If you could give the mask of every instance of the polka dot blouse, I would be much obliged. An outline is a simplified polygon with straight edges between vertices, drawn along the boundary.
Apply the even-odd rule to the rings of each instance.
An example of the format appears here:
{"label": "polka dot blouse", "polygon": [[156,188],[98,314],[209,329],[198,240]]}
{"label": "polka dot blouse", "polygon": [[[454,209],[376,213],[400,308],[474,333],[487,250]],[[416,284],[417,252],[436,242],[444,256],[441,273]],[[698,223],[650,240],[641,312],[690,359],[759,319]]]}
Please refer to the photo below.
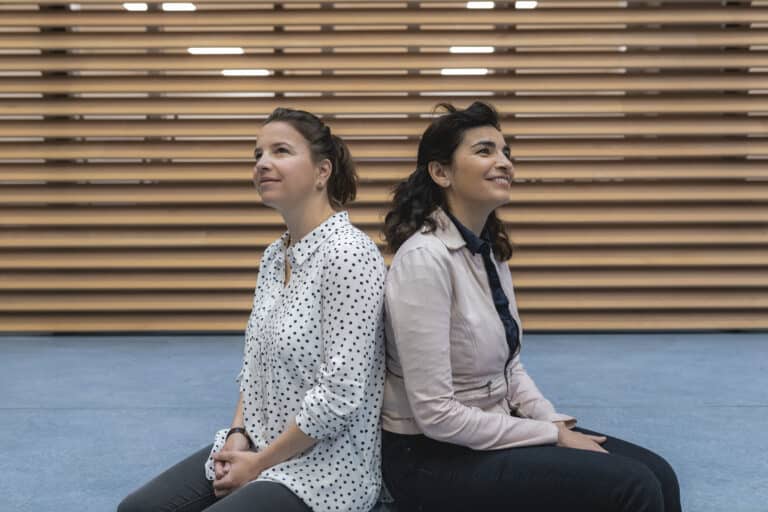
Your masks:
{"label": "polka dot blouse", "polygon": [[[278,482],[288,487],[315,511],[368,511],[375,503],[380,489],[380,414],[384,377],[383,325],[382,321],[383,287],[386,269],[378,249],[369,237],[350,224],[347,212],[340,212],[331,217],[286,251],[291,270],[288,285],[284,286],[287,233],[268,247],[263,256],[251,313],[246,331],[243,365],[237,378],[242,392],[245,426],[258,449],[263,449],[276,439],[293,420],[305,434],[319,441],[311,449],[262,473],[258,479]],[[220,450],[227,432],[226,428],[217,433],[213,452]],[[213,464],[210,458],[205,467],[207,478],[214,480]]]}

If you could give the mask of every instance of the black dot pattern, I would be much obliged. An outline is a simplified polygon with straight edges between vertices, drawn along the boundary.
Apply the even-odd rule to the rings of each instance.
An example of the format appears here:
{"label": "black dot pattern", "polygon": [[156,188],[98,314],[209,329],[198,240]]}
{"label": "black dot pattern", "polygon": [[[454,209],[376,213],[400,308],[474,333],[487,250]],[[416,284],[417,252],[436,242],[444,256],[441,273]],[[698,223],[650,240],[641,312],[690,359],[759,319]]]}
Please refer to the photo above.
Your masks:
{"label": "black dot pattern", "polygon": [[[292,274],[284,286],[287,233],[268,247],[264,254],[246,334],[243,364],[237,379],[243,396],[245,426],[258,449],[263,449],[276,439],[294,419],[300,430],[319,442],[309,450],[264,472],[259,478],[279,482],[287,486],[315,511],[368,511],[375,503],[380,489],[380,412],[384,378],[383,291],[386,269],[379,250],[369,237],[350,224],[347,211],[332,216],[286,251]],[[227,429],[217,432],[213,453],[221,448]],[[205,473],[213,480],[213,464],[209,458]]]}

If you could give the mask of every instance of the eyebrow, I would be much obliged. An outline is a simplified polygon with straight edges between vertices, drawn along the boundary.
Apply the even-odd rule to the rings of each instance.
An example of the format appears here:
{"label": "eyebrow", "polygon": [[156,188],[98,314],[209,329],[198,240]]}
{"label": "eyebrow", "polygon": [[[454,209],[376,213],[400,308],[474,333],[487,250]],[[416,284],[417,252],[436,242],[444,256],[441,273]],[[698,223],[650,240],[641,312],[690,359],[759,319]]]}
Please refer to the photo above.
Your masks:
{"label": "eyebrow", "polygon": [[[489,146],[495,149],[496,145],[497,144],[493,141],[489,140],[482,140],[472,144],[471,148],[472,147],[479,146]],[[501,148],[504,150],[510,151],[510,146],[506,144]]]}
{"label": "eyebrow", "polygon": [[[281,146],[282,145],[286,146],[291,149],[293,149],[293,146],[289,143],[284,141],[280,141],[272,144],[271,147]],[[254,148],[254,155],[255,155],[257,151],[261,150],[261,149],[258,144],[258,139]]]}

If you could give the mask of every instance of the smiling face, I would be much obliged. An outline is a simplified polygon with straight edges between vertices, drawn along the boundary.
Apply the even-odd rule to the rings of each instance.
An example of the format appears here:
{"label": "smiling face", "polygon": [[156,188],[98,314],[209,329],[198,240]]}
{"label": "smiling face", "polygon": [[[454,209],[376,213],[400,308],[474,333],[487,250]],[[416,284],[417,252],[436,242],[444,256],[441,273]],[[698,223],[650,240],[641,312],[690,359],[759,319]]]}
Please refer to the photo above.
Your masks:
{"label": "smiling face", "polygon": [[330,171],[330,164],[327,159],[315,164],[309,144],[299,132],[286,122],[276,121],[264,125],[254,151],[255,164],[253,175],[254,183],[262,199],[263,203],[280,211],[284,211],[298,208],[319,192],[323,193],[324,186]]}
{"label": "smiling face", "polygon": [[466,130],[461,142],[455,151],[451,164],[444,169],[444,178],[438,173],[431,173],[437,183],[445,188],[448,202],[452,208],[467,210],[477,209],[490,212],[496,208],[509,202],[512,179],[514,175],[509,148],[499,130],[492,126],[481,126]]}

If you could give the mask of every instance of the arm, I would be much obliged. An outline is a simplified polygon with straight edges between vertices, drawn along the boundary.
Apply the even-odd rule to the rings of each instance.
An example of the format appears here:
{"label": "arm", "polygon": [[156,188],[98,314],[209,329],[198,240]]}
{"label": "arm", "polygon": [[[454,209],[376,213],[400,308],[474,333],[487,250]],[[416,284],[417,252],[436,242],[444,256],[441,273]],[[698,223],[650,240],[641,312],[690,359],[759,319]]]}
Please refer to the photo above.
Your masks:
{"label": "arm", "polygon": [[325,265],[322,288],[322,323],[321,328],[324,356],[316,377],[316,384],[306,393],[296,418],[297,427],[306,435],[318,440],[334,437],[347,428],[348,423],[367,398],[365,394],[367,383],[374,378],[375,361],[382,356],[381,317],[385,269],[380,253],[372,242],[363,243],[353,239],[334,248]]}
{"label": "arm", "polygon": [[508,370],[508,379],[509,385],[507,398],[511,405],[516,406],[522,416],[539,420],[560,423],[565,427],[571,429],[576,423],[576,419],[568,415],[557,413],[551,402],[544,397],[521,363],[519,355],[510,363]]}
{"label": "arm", "polygon": [[[557,413],[552,403],[545,398],[525,369],[518,354],[509,365],[507,369],[507,378],[508,382],[507,397],[508,402],[512,408],[516,408],[519,414],[524,417],[545,421],[550,421],[571,429],[576,423],[576,419],[568,415]],[[514,318],[518,318],[513,282],[509,267],[505,262],[497,265],[500,278],[510,301],[510,312]]]}
{"label": "arm", "polygon": [[531,445],[556,443],[558,436],[557,426],[549,422],[518,418],[464,405],[455,398],[450,357],[450,318],[453,289],[449,273],[448,260],[427,247],[420,247],[401,255],[390,270],[387,280],[386,301],[388,320],[391,325],[402,366],[407,397],[417,425],[428,437],[477,449],[495,449]]}

